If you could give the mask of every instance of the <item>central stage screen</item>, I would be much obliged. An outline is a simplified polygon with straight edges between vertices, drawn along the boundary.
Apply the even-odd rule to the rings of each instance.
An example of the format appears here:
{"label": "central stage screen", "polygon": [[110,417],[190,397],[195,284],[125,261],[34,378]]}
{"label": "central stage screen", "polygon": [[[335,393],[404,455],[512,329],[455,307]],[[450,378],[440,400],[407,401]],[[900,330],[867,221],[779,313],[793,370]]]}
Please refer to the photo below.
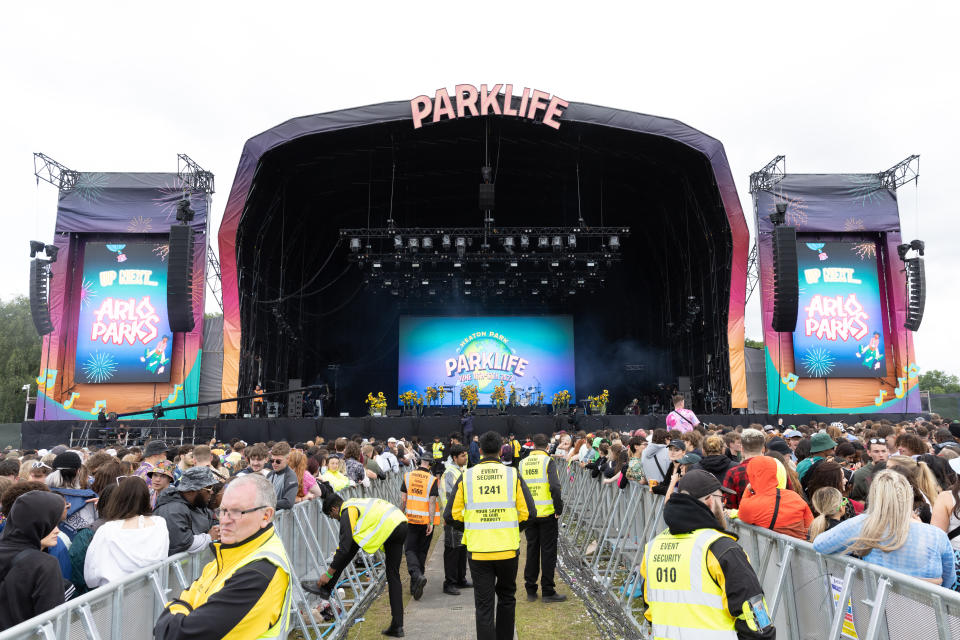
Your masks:
{"label": "central stage screen", "polygon": [[[576,399],[573,334],[572,316],[483,316],[479,317],[401,317],[399,323],[399,349],[398,394],[414,389],[422,395],[428,386],[445,386],[454,388],[453,404],[459,404],[460,387],[477,384],[480,405],[492,405],[491,395],[498,382],[503,382],[508,396],[513,384],[523,404],[534,403],[538,392],[543,393],[543,404],[550,404],[554,393],[564,389],[570,392],[572,404]],[[442,404],[451,405],[449,394]]]}

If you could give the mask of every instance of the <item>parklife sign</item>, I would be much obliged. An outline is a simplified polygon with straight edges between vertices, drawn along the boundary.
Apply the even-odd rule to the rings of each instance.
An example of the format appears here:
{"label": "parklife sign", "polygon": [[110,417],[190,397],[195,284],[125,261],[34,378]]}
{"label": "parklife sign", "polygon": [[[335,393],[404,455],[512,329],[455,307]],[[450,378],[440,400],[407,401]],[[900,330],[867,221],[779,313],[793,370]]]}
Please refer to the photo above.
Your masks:
{"label": "parklife sign", "polygon": [[452,97],[446,88],[438,89],[432,99],[426,95],[419,96],[410,101],[414,129],[421,128],[425,120],[435,123],[444,118],[449,120],[471,116],[501,115],[518,117],[533,120],[542,112],[542,122],[548,126],[558,130],[560,124],[559,120],[569,103],[548,93],[524,87],[520,95],[519,108],[513,108],[514,87],[510,84],[496,84],[489,88],[484,83],[478,90],[474,85],[460,84],[455,86]]}

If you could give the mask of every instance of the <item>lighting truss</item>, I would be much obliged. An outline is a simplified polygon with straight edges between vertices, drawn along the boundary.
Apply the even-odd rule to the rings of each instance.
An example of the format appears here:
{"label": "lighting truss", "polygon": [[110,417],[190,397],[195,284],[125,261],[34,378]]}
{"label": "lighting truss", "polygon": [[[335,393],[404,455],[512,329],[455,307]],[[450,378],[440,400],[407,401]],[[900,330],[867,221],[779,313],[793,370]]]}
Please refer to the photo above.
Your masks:
{"label": "lighting truss", "polygon": [[919,155],[911,155],[887,170],[877,174],[883,188],[893,190],[910,183],[918,180],[919,176]]}
{"label": "lighting truss", "polygon": [[185,154],[178,154],[178,176],[183,185],[192,191],[210,194],[214,194],[214,174],[202,168],[193,160]]}
{"label": "lighting truss", "polygon": [[759,272],[758,251],[756,242],[754,242],[751,248],[748,259],[745,303],[749,301],[759,281]]}
{"label": "lighting truss", "polygon": [[75,187],[80,176],[80,172],[72,170],[66,167],[43,153],[34,153],[34,162],[35,176],[38,182],[42,179],[62,191],[71,190]]}
{"label": "lighting truss", "polygon": [[755,193],[759,191],[769,191],[785,177],[785,155],[778,155],[759,170],[750,175],[750,193]]}
{"label": "lighting truss", "polygon": [[405,228],[397,227],[340,229],[340,237],[353,237],[375,239],[389,239],[396,235],[422,237],[426,236],[439,237],[446,235],[453,237],[481,237],[486,236],[495,238],[527,236],[561,236],[566,240],[571,233],[581,238],[601,238],[615,235],[626,237],[630,232],[630,227],[581,227],[499,227],[492,229],[481,227],[417,227]]}
{"label": "lighting truss", "polygon": [[208,263],[207,284],[222,313],[223,310],[222,297],[222,287],[220,266],[218,258],[213,251],[212,247],[207,245],[207,261]]}

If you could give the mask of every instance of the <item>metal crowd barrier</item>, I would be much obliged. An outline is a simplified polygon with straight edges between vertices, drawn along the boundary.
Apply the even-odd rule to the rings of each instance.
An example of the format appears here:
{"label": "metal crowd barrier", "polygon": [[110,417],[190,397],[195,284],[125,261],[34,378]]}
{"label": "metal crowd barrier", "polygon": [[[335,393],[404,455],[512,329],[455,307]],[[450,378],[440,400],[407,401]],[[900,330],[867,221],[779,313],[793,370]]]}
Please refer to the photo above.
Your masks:
{"label": "metal crowd barrier", "polygon": [[[153,637],[153,626],[166,603],[192,584],[212,557],[208,548],[191,554],[184,552],[128,576],[123,580],[100,587],[1,633],[0,640],[80,640],[148,640]],[[320,499],[298,503],[293,509],[278,511],[274,523],[292,565],[291,585],[293,589],[291,628],[299,631],[303,640],[343,638],[350,626],[382,589],[385,582],[382,552],[372,555],[359,551],[354,561],[342,574],[338,586],[344,593],[333,592],[334,620],[325,623],[315,611],[320,598],[303,591],[298,581],[316,577],[325,571],[336,549],[339,538],[339,525],[322,514]],[[381,498],[399,506],[399,493],[402,474],[390,473],[385,481],[374,481],[371,487],[352,487],[340,492],[344,499],[359,497]]]}
{"label": "metal crowd barrier", "polygon": [[[848,556],[820,554],[807,542],[733,520],[729,521],[759,578],[780,640],[848,639],[861,640],[939,640],[960,639],[960,593]],[[582,564],[590,569],[595,581],[603,585],[641,631],[649,634],[649,626],[644,619],[639,570],[644,546],[665,528],[662,518],[664,498],[633,482],[622,491],[614,484],[604,485],[574,463],[568,467],[564,489],[565,510],[561,519],[563,542],[579,552]]]}

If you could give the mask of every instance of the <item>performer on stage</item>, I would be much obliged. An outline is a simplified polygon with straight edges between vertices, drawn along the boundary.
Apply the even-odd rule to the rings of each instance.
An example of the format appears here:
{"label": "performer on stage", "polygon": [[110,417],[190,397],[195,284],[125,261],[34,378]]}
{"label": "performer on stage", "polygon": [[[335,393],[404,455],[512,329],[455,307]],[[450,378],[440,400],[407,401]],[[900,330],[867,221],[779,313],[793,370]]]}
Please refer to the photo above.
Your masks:
{"label": "performer on stage", "polygon": [[264,417],[264,398],[261,394],[265,391],[259,382],[253,392],[258,395],[252,399],[251,406],[251,413],[253,417]]}

